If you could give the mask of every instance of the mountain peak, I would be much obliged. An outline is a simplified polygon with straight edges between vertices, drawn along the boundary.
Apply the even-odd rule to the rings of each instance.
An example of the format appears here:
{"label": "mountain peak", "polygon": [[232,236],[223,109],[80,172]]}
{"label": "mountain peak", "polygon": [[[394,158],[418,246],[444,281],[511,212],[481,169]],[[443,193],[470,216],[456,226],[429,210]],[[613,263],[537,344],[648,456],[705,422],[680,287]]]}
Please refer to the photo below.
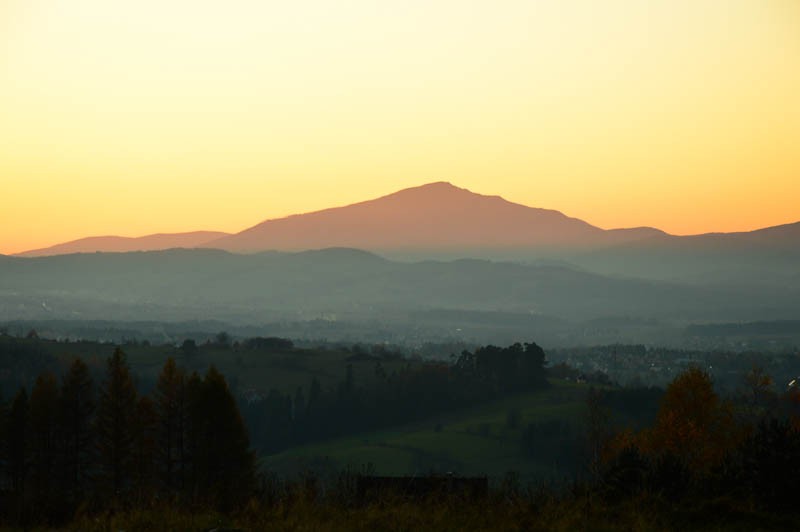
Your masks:
{"label": "mountain peak", "polygon": [[510,202],[498,196],[480,195],[443,180],[405,189],[377,198],[345,206],[265,221],[235,235],[219,239],[212,245],[233,251],[255,251],[272,249],[288,251],[332,247],[351,247],[376,251],[407,249],[417,250],[430,249],[459,250],[481,248],[511,248],[537,246],[563,246],[592,241],[603,230],[553,210],[534,208]]}
{"label": "mountain peak", "polygon": [[405,188],[378,199],[397,196],[420,195],[442,195],[467,194],[475,196],[481,196],[464,188],[458,187],[449,182],[443,181],[437,181],[413,187]]}
{"label": "mountain peak", "polygon": [[415,187],[411,187],[409,188],[428,189],[448,189],[467,190],[455,186],[451,183],[447,181],[437,181],[435,182],[428,183]]}

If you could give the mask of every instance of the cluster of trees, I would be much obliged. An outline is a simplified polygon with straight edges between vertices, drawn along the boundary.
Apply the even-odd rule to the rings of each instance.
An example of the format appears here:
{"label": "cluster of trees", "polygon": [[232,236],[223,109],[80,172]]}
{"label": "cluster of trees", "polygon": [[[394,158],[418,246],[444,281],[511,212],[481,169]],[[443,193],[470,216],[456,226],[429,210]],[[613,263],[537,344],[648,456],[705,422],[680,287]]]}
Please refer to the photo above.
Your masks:
{"label": "cluster of trees", "polygon": [[0,332],[0,391],[15,390],[24,383],[31,382],[45,368],[58,368],[58,360],[37,342],[25,341],[12,337]]}
{"label": "cluster of trees", "polygon": [[608,433],[598,457],[601,492],[613,499],[654,494],[671,501],[725,499],[749,503],[768,511],[787,511],[795,506],[796,471],[800,471],[800,391],[793,387],[783,393],[776,392],[771,379],[756,368],[745,379],[746,387],[736,396],[725,400],[716,393],[709,374],[694,366],[674,379],[662,397],[656,419],[652,426],[638,432],[626,431],[615,434]]}
{"label": "cluster of trees", "polygon": [[355,380],[352,365],[347,366],[344,378],[335,389],[324,390],[316,378],[312,379],[307,393],[302,387],[297,389],[294,396],[273,390],[265,397],[242,406],[255,445],[266,453],[273,453],[297,444],[424,419],[432,415],[514,393],[541,388],[547,385],[544,352],[536,343],[515,344],[504,348],[489,346],[479,348],[473,352],[465,351],[450,364],[433,363],[407,367],[400,371],[387,372],[378,360],[375,365],[374,386],[360,387]]}
{"label": "cluster of trees", "polygon": [[75,359],[60,380],[51,371],[40,374],[30,392],[22,387],[10,402],[0,406],[0,518],[12,523],[25,524],[35,519],[56,523],[68,521],[79,506],[95,509],[144,506],[157,499],[189,507],[200,505],[228,509],[240,503],[252,493],[255,481],[255,459],[242,418],[224,377],[212,366],[202,378],[196,372],[189,375],[168,359],[150,396],[139,394],[122,350],[117,348],[107,362],[105,379],[97,390],[86,365],[81,359]]}

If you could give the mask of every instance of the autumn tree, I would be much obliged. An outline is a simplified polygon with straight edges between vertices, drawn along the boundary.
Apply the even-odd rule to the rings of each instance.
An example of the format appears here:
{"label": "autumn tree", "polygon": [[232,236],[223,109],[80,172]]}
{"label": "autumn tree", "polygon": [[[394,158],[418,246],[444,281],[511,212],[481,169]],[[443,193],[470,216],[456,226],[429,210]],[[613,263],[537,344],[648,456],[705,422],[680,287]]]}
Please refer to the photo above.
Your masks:
{"label": "autumn tree", "polygon": [[697,367],[693,367],[678,375],[669,385],[661,401],[655,424],[643,437],[643,446],[646,451],[656,455],[669,454],[679,459],[694,472],[704,472],[721,462],[725,455],[738,443],[740,435],[733,417],[731,406],[720,399],[714,390],[712,381],[708,373]]}
{"label": "autumn tree", "polygon": [[116,348],[112,356],[107,361],[107,376],[100,393],[96,423],[98,460],[100,481],[116,495],[120,494],[130,480],[132,455],[134,441],[133,426],[137,400],[137,392],[124,353],[120,348]]}

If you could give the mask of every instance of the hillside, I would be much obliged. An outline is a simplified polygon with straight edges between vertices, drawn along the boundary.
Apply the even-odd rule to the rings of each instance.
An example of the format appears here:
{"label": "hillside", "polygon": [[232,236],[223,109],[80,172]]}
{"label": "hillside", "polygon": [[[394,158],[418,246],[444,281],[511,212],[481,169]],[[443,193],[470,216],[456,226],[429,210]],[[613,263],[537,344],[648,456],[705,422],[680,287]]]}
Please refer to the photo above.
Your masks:
{"label": "hillside", "polygon": [[599,273],[632,275],[649,278],[674,279],[706,284],[733,283],[742,285],[761,286],[766,285],[796,287],[799,281],[797,265],[800,260],[800,222],[746,232],[730,233],[712,233],[687,236],[657,235],[634,242],[628,242],[575,254],[569,258],[574,262]]}
{"label": "hillside", "polygon": [[168,234],[163,233],[137,237],[105,236],[88,237],[44,248],[27,251],[17,255],[24,257],[35,257],[79,253],[110,252],[152,251],[176,248],[191,248],[204,247],[207,243],[227,235],[227,233],[210,231],[196,231],[194,232]]}
{"label": "hillside", "polygon": [[[337,319],[376,319],[398,313],[432,309],[507,311],[577,320],[612,315],[665,316],[704,320],[743,319],[776,315],[776,320],[797,310],[797,287],[754,291],[734,286],[706,287],[603,276],[562,266],[542,266],[478,260],[395,262],[359,250],[335,249],[295,253],[240,255],[208,249],[126,253],[81,254],[35,258],[13,258],[0,264],[0,296],[11,301],[0,319],[207,319],[211,317],[236,323],[264,323],[268,318],[306,320],[332,315]],[[26,307],[22,297],[31,300],[31,313],[22,312]]]}

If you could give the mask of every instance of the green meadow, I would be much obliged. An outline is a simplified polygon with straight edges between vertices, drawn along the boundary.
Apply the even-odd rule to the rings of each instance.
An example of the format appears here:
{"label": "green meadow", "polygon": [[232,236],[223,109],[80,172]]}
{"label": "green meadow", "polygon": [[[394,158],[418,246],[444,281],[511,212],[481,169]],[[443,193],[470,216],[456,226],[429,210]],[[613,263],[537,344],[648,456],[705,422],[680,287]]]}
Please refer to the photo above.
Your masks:
{"label": "green meadow", "polygon": [[523,431],[529,424],[560,420],[573,428],[577,439],[581,433],[584,418],[586,386],[562,381],[552,381],[549,389],[508,397],[478,406],[435,416],[425,421],[293,448],[284,452],[261,457],[263,469],[281,474],[312,472],[319,474],[332,473],[347,468],[360,471],[365,470],[384,475],[420,475],[450,472],[462,475],[486,475],[496,478],[514,470],[522,480],[559,478],[563,473],[562,467],[547,456],[535,456],[525,450],[522,441]]}

